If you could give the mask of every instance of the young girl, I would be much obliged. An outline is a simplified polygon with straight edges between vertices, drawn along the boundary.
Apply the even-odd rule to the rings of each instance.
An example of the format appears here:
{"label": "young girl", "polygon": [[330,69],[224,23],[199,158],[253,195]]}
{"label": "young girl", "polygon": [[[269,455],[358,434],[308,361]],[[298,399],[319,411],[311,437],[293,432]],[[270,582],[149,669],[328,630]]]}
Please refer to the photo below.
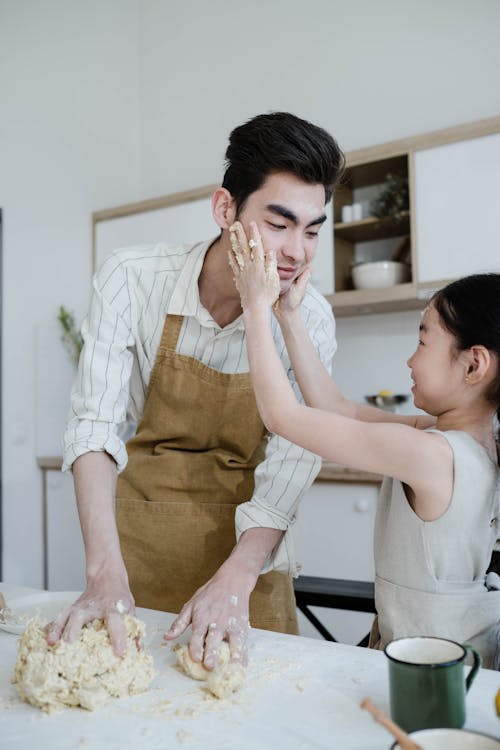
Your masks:
{"label": "young girl", "polygon": [[[307,287],[307,271],[277,303],[280,287],[274,256],[265,254],[256,224],[251,222],[249,243],[240,223],[233,225],[230,262],[241,298],[253,384],[261,417],[269,430],[331,461],[386,476],[381,490],[375,526],[375,596],[378,615],[373,626],[370,646],[382,649],[393,638],[415,635],[439,636],[475,645],[482,655],[484,667],[500,668],[500,590],[488,590],[484,579],[500,529],[499,467],[492,421],[500,405],[500,274],[473,275],[451,284],[435,294],[422,316],[417,349],[408,361],[415,406],[434,416],[433,427],[422,431],[414,417],[392,415],[345,400],[321,364],[308,337],[298,306]],[[306,406],[297,401],[274,347],[269,325],[269,308],[273,303]]]}

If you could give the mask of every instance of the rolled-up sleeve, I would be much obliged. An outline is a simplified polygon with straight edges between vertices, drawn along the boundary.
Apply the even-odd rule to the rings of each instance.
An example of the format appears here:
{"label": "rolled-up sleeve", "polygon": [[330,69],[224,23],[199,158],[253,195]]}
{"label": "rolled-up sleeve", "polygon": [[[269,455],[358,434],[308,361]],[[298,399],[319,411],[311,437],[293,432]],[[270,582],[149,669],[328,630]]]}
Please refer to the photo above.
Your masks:
{"label": "rolled-up sleeve", "polygon": [[[264,459],[255,470],[255,487],[253,496],[249,501],[238,505],[236,512],[236,533],[237,539],[248,529],[258,527],[278,529],[285,532],[280,542],[267,560],[262,572],[278,570],[298,576],[298,568],[295,556],[292,527],[296,519],[301,499],[316,477],[321,467],[321,458],[277,435],[270,435]],[[316,293],[307,295],[304,301],[302,311],[311,339],[327,372],[332,373],[332,360],[336,349],[335,324],[331,309],[326,301]],[[297,398],[303,400],[294,376],[283,341],[279,341],[280,335],[276,330],[275,339],[281,348],[280,355]]]}
{"label": "rolled-up sleeve", "polygon": [[125,446],[118,434],[119,425],[125,422],[128,402],[129,384],[133,361],[133,356],[130,350],[134,343],[131,331],[131,303],[125,264],[111,254],[93,281],[93,292],[89,315],[82,325],[83,346],[76,379],[71,392],[71,406],[66,430],[63,439],[63,471],[68,471],[78,457],[90,451],[105,451],[113,457],[120,472],[128,462]]}

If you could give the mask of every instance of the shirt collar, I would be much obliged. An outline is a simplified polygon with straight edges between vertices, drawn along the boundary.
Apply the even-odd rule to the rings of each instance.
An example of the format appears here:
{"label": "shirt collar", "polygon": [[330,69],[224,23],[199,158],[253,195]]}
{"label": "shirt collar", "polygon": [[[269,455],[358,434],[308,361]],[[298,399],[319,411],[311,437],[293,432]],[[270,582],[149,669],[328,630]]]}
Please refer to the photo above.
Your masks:
{"label": "shirt collar", "polygon": [[[212,239],[193,245],[187,255],[186,262],[179,276],[169,302],[166,312],[171,315],[194,316],[203,324],[210,327],[220,328],[200,302],[198,281],[206,254],[209,248],[217,238]],[[243,317],[242,315],[223,329],[229,331],[236,329],[244,329]]]}
{"label": "shirt collar", "polygon": [[175,315],[192,316],[196,315],[201,305],[199,297],[198,279],[202,268],[205,256],[214,239],[194,244],[187,254],[187,258],[175,286],[168,305],[167,313]]}

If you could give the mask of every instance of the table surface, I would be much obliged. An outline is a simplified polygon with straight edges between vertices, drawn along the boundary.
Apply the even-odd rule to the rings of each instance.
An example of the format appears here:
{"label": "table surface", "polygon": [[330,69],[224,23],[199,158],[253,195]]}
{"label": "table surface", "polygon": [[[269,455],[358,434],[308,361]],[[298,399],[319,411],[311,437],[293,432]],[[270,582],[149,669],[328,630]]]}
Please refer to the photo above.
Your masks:
{"label": "table surface", "polygon": [[[162,636],[174,616],[140,608],[137,615],[147,624],[146,646],[152,653],[158,674],[148,694],[115,700],[95,712],[69,708],[61,713],[48,715],[20,701],[16,687],[9,682],[16,658],[16,636],[0,630],[0,745],[3,750],[49,750],[109,750],[182,748],[188,750],[267,750],[271,748],[291,750],[388,750],[392,743],[390,735],[359,707],[363,698],[369,697],[384,711],[389,712],[387,664],[383,653],[356,647],[294,636],[281,635],[255,629],[251,631],[247,677],[243,688],[229,699],[219,700],[208,694],[202,683],[196,682],[178,672],[170,645],[162,645]],[[500,673],[481,669],[467,696],[467,727],[500,737],[500,720],[494,712],[494,697],[500,685]],[[7,602],[35,590],[0,584]]]}

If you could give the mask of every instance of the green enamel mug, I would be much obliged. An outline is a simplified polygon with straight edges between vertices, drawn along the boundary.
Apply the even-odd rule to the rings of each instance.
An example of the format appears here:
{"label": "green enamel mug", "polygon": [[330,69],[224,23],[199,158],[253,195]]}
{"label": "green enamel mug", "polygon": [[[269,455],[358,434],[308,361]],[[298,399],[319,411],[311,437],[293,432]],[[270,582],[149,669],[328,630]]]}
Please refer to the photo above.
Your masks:
{"label": "green enamel mug", "polygon": [[[481,665],[481,659],[477,651],[469,645],[463,645],[447,639],[428,637],[409,637],[395,640],[389,643],[384,650],[388,660],[391,715],[392,719],[407,732],[440,727],[445,728],[461,728],[465,722],[465,697]],[[465,679],[464,675],[464,663],[468,653],[472,655],[473,665]]]}

